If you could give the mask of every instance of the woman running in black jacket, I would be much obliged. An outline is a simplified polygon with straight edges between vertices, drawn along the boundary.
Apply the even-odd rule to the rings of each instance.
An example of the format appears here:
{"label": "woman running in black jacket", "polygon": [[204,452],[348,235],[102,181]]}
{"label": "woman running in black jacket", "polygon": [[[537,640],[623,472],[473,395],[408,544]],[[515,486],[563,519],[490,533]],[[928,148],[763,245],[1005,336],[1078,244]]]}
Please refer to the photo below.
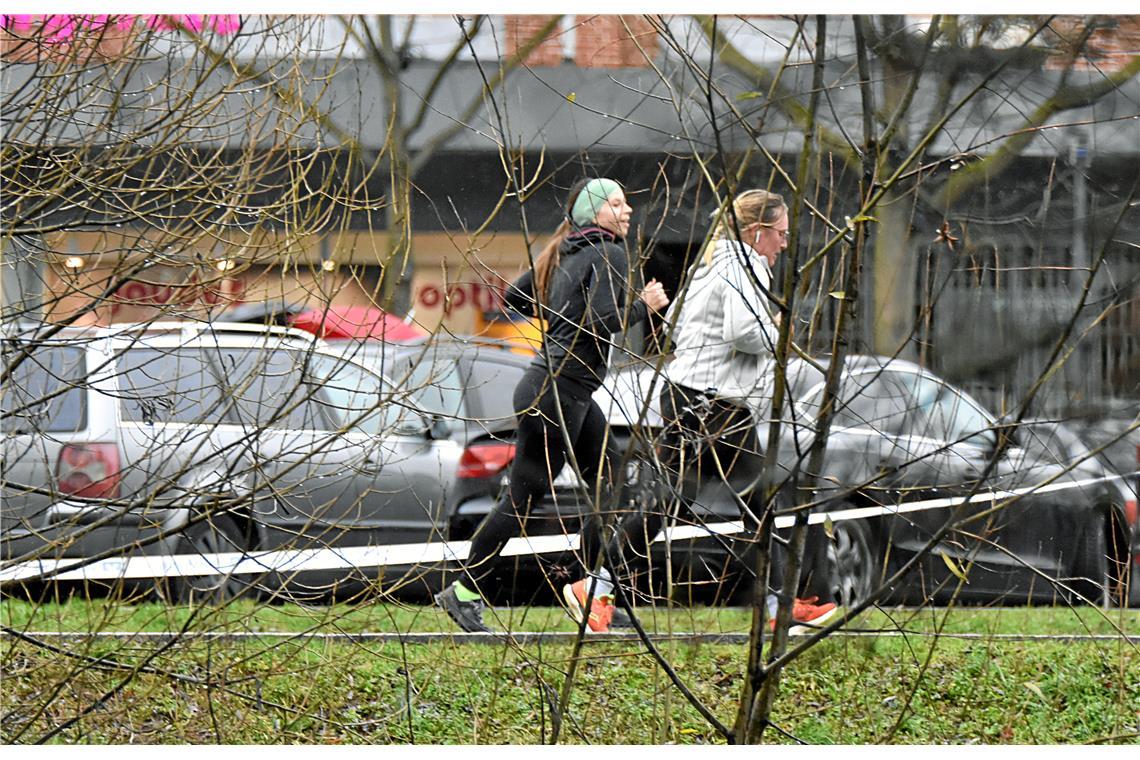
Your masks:
{"label": "woman running in black jacket", "polygon": [[[617,458],[607,443],[605,416],[591,396],[605,378],[612,335],[645,319],[649,309],[662,310],[669,302],[659,282],[651,279],[626,313],[626,294],[631,284],[629,260],[621,241],[628,232],[631,210],[621,186],[611,179],[598,178],[579,182],[571,191],[567,217],[535,261],[534,267],[509,286],[505,299],[512,309],[547,320],[541,350],[516,387],[513,400],[518,422],[516,453],[509,474],[509,493],[480,524],[473,537],[463,579],[453,583],[436,596],[436,601],[465,632],[489,631],[483,620],[484,605],[480,585],[493,569],[493,562],[510,538],[520,535],[522,523],[532,506],[549,493],[552,479],[566,464],[568,441],[584,481],[592,485],[608,485],[613,477],[609,463]],[[600,546],[600,523],[588,518],[581,528],[581,549],[585,566],[593,568]]]}

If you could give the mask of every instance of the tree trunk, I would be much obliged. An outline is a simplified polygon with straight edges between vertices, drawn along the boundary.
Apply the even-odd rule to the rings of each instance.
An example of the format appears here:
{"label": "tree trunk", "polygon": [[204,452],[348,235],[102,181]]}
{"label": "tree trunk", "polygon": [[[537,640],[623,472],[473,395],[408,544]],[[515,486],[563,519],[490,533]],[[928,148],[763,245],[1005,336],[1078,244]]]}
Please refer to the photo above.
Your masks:
{"label": "tree trunk", "polygon": [[408,175],[408,160],[398,151],[393,151],[390,163],[391,187],[389,201],[385,207],[386,238],[379,293],[380,307],[398,315],[405,315],[411,306],[411,282],[414,272],[411,245],[411,223],[410,190],[411,180]]}
{"label": "tree trunk", "polygon": [[[906,198],[892,192],[885,195],[873,214],[877,220],[873,252],[874,258],[872,287],[873,309],[871,317],[873,325],[873,351],[880,355],[894,355],[901,345],[908,342],[914,322],[916,304],[915,291],[917,274],[914,257],[910,253],[910,206]],[[916,358],[913,344],[899,355],[903,358]]]}

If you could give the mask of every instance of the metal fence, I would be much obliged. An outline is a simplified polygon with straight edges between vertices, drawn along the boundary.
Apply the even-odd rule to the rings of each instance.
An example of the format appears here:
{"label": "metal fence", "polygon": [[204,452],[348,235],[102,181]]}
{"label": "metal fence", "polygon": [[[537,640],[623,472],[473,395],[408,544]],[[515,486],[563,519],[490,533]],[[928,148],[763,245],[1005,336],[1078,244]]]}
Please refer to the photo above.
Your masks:
{"label": "metal fence", "polygon": [[1088,267],[1074,266],[1070,248],[1059,245],[1031,245],[997,237],[952,258],[915,251],[927,259],[919,274],[919,317],[926,311],[929,327],[924,334],[930,368],[959,384],[993,409],[1009,408],[1024,399],[1051,365],[1056,366],[1036,394],[1031,412],[1043,415],[1098,416],[1140,399],[1140,259],[1123,248],[1110,253],[1094,276]]}

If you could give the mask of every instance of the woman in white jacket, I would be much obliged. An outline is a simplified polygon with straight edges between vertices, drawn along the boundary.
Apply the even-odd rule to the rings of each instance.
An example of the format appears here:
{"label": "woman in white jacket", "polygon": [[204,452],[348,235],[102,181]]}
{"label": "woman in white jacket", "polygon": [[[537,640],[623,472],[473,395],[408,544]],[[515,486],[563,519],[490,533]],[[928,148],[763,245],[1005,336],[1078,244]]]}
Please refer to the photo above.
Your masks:
{"label": "woman in white jacket", "polygon": [[[763,450],[756,431],[757,415],[771,397],[775,350],[780,320],[769,299],[772,266],[787,245],[789,217],[782,196],[758,188],[741,193],[723,213],[699,262],[694,266],[687,292],[675,301],[674,355],[658,404],[666,426],[657,452],[662,468],[674,478],[679,494],[682,482],[721,477],[739,496],[753,517],[759,517],[763,496],[755,486],[762,464]],[[611,558],[620,556],[628,573],[648,565],[649,545],[664,524],[666,509],[633,512],[625,517],[609,549]],[[795,600],[792,619],[797,623],[818,623],[835,613],[836,605],[815,599]],[[583,581],[564,587],[564,597],[579,620],[582,610],[574,608],[573,599],[581,598]],[[612,595],[612,580],[603,574],[593,591],[606,604]],[[775,596],[769,596],[769,606],[774,608]]]}

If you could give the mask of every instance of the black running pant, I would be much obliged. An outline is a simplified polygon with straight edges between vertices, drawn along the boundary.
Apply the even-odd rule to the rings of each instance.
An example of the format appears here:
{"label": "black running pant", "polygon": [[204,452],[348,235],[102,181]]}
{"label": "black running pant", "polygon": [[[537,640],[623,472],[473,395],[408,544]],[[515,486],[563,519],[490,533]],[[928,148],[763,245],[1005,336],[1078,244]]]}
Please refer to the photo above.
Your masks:
{"label": "black running pant", "polygon": [[[700,483],[719,479],[741,498],[747,511],[742,514],[746,532],[754,533],[765,506],[759,477],[763,464],[763,453],[752,414],[748,408],[708,393],[666,382],[659,398],[659,407],[665,425],[657,451],[663,482],[655,491],[654,504],[640,504],[641,508],[626,515],[621,521],[616,535],[607,547],[609,556],[626,576],[649,567],[649,545],[664,525],[675,496],[679,496],[681,507],[687,507]],[[808,532],[797,595],[819,596],[822,601],[832,601],[834,595],[827,555],[826,535],[821,526],[810,526]],[[772,541],[770,581],[777,588],[782,585],[786,551],[778,541]]]}
{"label": "black running pant", "polygon": [[[507,498],[501,499],[475,530],[466,567],[467,575],[476,585],[493,571],[494,560],[509,540],[521,534],[523,523],[533,507],[551,492],[551,482],[567,462],[567,440],[571,445],[579,471],[590,492],[591,503],[608,504],[612,493],[612,468],[619,458],[607,434],[605,416],[590,394],[568,383],[555,383],[544,368],[530,367],[515,389],[513,401],[518,421],[516,452],[510,468]],[[583,518],[581,530],[581,556],[588,569],[592,569],[600,549],[601,521],[595,509]]]}

